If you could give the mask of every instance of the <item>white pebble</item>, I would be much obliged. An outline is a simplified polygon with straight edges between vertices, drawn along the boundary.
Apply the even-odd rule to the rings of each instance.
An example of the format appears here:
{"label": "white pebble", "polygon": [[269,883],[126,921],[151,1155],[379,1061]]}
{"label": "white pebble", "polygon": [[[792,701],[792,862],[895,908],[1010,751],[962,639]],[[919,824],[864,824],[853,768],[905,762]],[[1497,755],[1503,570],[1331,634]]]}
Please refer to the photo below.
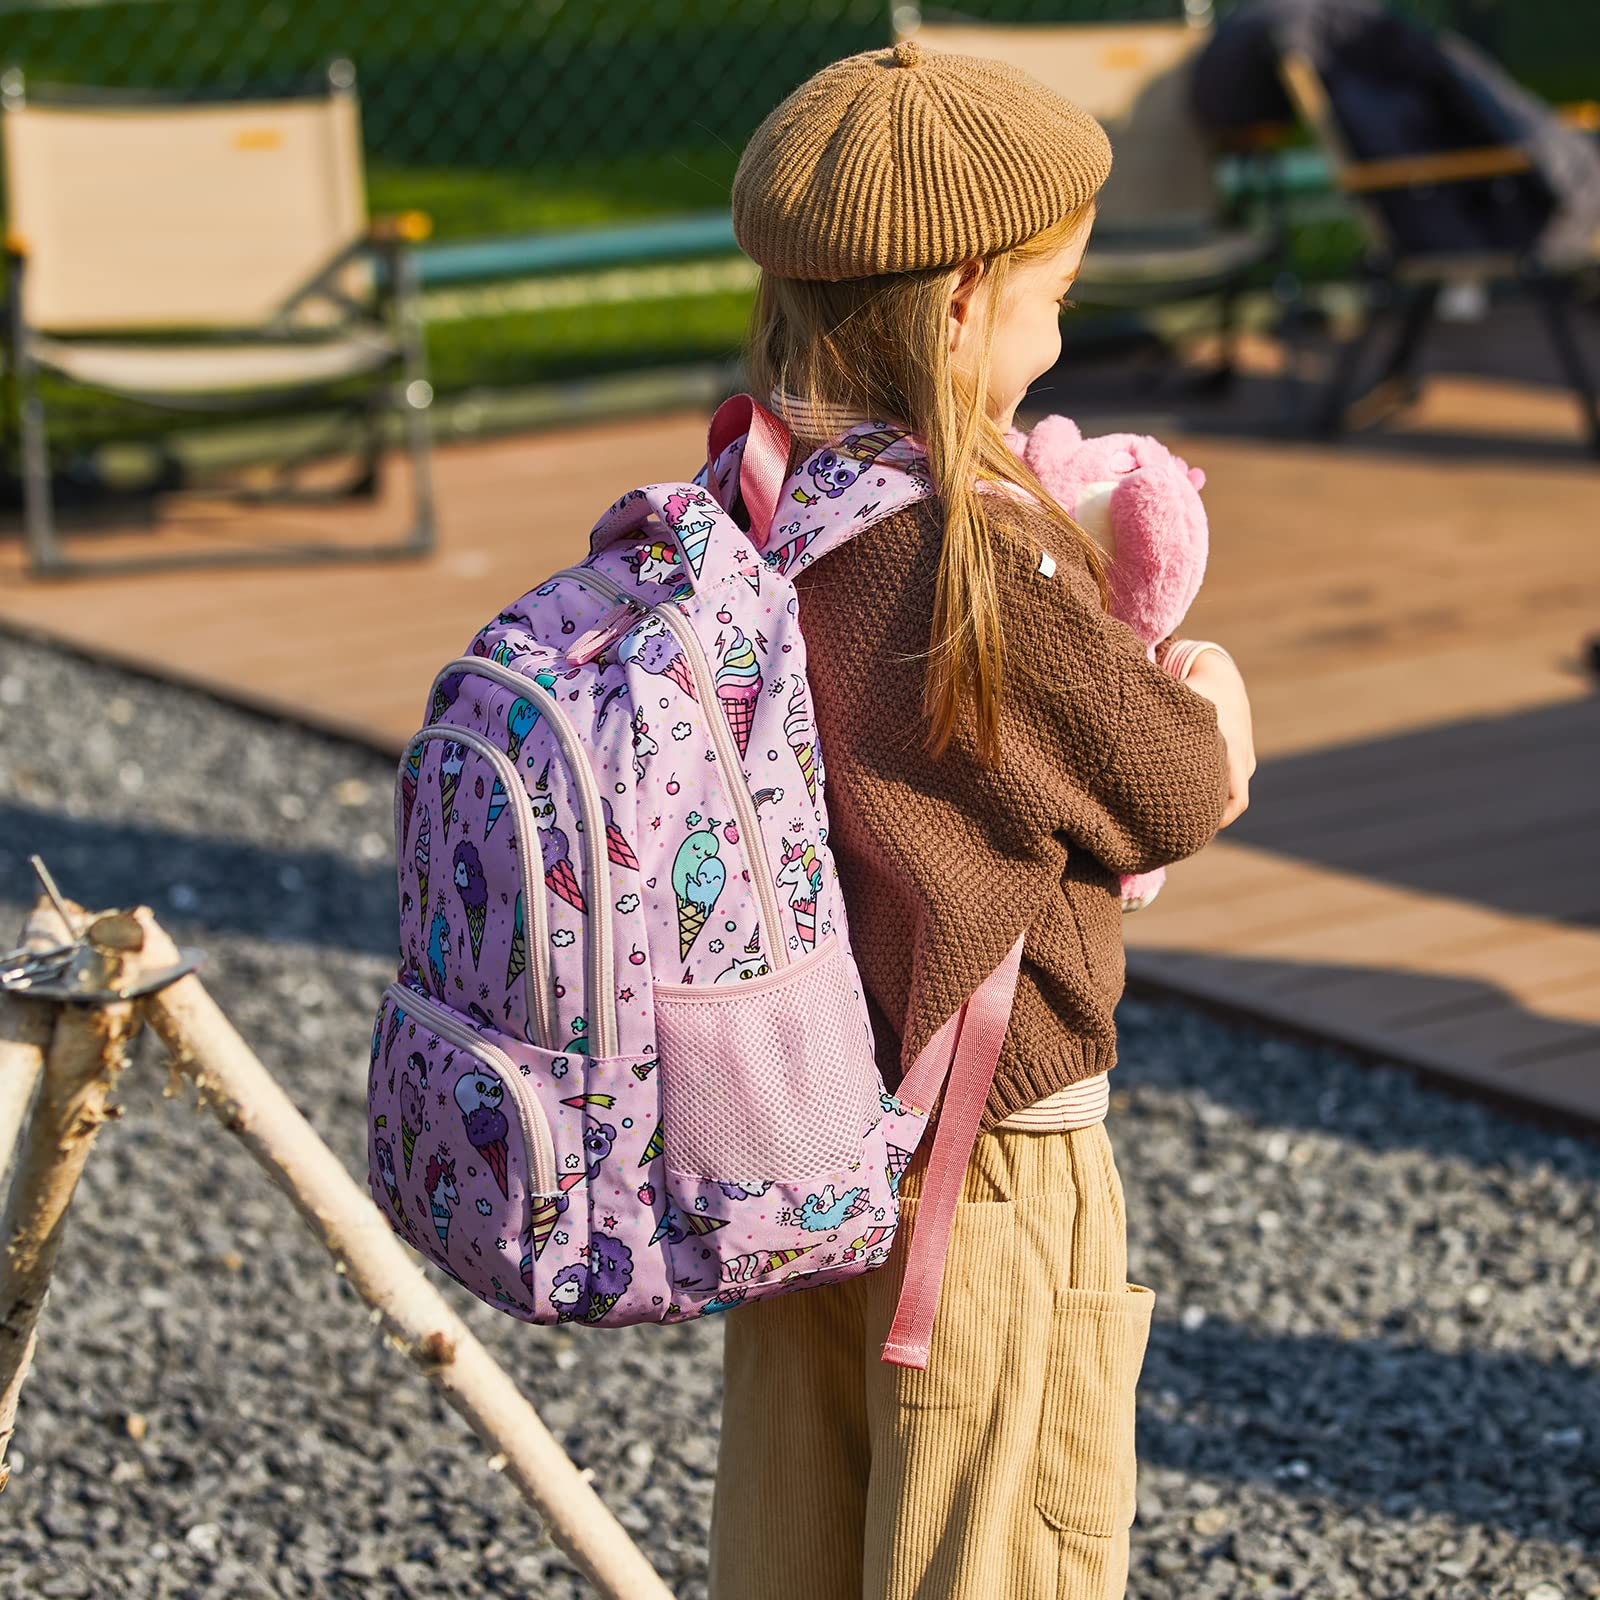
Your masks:
{"label": "white pebble", "polygon": [[0,676],[0,703],[14,706],[23,704],[26,694],[26,689],[22,679],[14,675]]}
{"label": "white pebble", "polygon": [[213,1556],[220,1546],[222,1531],[217,1523],[202,1523],[190,1528],[185,1535],[185,1542],[192,1548],[207,1556]]}
{"label": "white pebble", "polygon": [[1202,1327],[1207,1320],[1207,1312],[1201,1307],[1197,1305],[1189,1305],[1184,1308],[1180,1316],[1180,1324],[1185,1331],[1193,1332]]}
{"label": "white pebble", "polygon": [[135,793],[142,789],[144,782],[144,776],[141,765],[134,762],[125,762],[118,769],[118,781],[121,788],[131,793]]}
{"label": "white pebble", "polygon": [[283,793],[277,799],[277,810],[284,819],[290,821],[299,821],[304,819],[307,813],[306,804],[301,797],[292,793]]}

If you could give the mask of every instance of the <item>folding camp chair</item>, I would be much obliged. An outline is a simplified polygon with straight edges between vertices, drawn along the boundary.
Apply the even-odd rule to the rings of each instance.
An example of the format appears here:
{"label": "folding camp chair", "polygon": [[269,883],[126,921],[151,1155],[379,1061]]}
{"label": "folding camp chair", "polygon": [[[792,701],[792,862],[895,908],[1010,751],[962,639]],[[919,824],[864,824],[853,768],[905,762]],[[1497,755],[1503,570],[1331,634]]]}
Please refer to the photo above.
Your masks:
{"label": "folding camp chair", "polygon": [[1097,223],[1073,295],[1083,303],[1116,308],[1142,308],[1191,299],[1217,297],[1221,354],[1214,378],[1225,381],[1232,374],[1235,302],[1256,269],[1269,260],[1286,261],[1287,234],[1281,216],[1272,228],[1241,227],[1231,220],[1214,174],[1217,147],[1189,110],[1187,84],[1192,59],[1210,37],[1210,0],[1189,0],[1185,20],[1103,24],[998,24],[959,19],[941,11],[936,18],[924,17],[915,6],[895,5],[892,14],[897,38],[914,36],[929,49],[1001,60],[1026,71],[1096,117],[1106,127],[1114,149],[1113,171],[1097,199]]}
{"label": "folding camp chair", "polygon": [[[27,92],[15,68],[0,79],[0,117],[8,195],[6,360],[8,431],[19,446],[28,547],[33,570],[52,573],[202,563],[347,559],[424,553],[433,545],[434,513],[429,465],[428,386],[409,240],[427,231],[417,213],[374,227],[366,219],[357,97],[350,63],[336,62],[315,91],[289,98],[223,103],[174,102],[88,91]],[[41,375],[188,416],[314,411],[332,420],[328,436],[278,462],[271,485],[242,496],[250,501],[311,503],[376,493],[388,414],[401,412],[413,470],[413,506],[406,533],[382,545],[271,542],[110,562],[69,554],[56,527]],[[311,487],[303,475],[336,444],[355,450],[354,472],[333,487]]]}
{"label": "folding camp chair", "polygon": [[[1519,251],[1423,250],[1402,246],[1379,199],[1416,188],[1513,177],[1533,170],[1529,153],[1519,145],[1497,145],[1363,161],[1353,157],[1318,69],[1306,54],[1289,50],[1280,59],[1279,71],[1289,98],[1318,140],[1340,187],[1351,199],[1368,247],[1365,262],[1367,312],[1361,330],[1344,347],[1312,420],[1315,430],[1331,435],[1378,419],[1420,393],[1417,366],[1423,340],[1443,290],[1454,282],[1516,282],[1531,294],[1565,377],[1578,402],[1591,450],[1600,455],[1600,393],[1576,337],[1572,317],[1580,281],[1600,268],[1600,234],[1595,237],[1588,259],[1547,262],[1535,244]],[[1391,326],[1394,335],[1375,378],[1358,388],[1375,350]],[[1578,107],[1575,116],[1594,119],[1593,107]]]}

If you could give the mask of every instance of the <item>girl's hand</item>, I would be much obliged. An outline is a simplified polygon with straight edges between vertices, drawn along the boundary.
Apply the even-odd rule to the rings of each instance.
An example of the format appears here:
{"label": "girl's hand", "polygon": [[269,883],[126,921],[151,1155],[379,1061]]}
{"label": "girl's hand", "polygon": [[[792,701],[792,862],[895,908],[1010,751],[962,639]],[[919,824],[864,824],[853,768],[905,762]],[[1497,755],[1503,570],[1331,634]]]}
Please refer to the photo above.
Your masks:
{"label": "girl's hand", "polygon": [[1220,827],[1225,828],[1247,809],[1249,802],[1249,781],[1256,768],[1251,710],[1244,682],[1235,664],[1216,650],[1206,650],[1195,658],[1184,681],[1187,686],[1208,699],[1216,706],[1219,726],[1228,751],[1229,792]]}

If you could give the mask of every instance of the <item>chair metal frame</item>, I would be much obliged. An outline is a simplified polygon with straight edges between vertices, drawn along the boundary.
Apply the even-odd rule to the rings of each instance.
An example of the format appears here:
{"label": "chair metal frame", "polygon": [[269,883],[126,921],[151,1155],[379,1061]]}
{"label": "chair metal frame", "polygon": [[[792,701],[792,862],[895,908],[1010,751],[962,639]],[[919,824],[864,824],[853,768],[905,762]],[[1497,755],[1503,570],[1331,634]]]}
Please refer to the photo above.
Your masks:
{"label": "chair metal frame", "polygon": [[[1361,270],[1366,316],[1355,336],[1344,345],[1309,421],[1314,432],[1329,437],[1382,419],[1421,394],[1418,359],[1443,289],[1454,280],[1515,282],[1532,297],[1563,375],[1577,400],[1590,451],[1600,456],[1600,387],[1576,341],[1573,318],[1581,276],[1600,267],[1600,244],[1593,260],[1559,268],[1542,261],[1535,250],[1492,255],[1408,254],[1395,241],[1382,211],[1369,197],[1426,184],[1478,181],[1531,170],[1530,157],[1521,146],[1494,146],[1367,161],[1356,160],[1345,141],[1321,77],[1310,58],[1293,51],[1280,60],[1280,76],[1290,100],[1321,145],[1339,189],[1350,197],[1367,244]],[[1363,369],[1391,326],[1394,331],[1377,376],[1363,388],[1357,388]],[[1577,108],[1580,122],[1588,109]]]}
{"label": "chair metal frame", "polygon": [[[315,441],[269,463],[274,482],[259,488],[165,488],[161,494],[192,494],[244,504],[326,504],[376,496],[380,485],[387,419],[399,411],[412,480],[410,524],[398,538],[378,544],[280,542],[124,557],[86,557],[69,551],[56,522],[47,419],[39,388],[39,373],[51,369],[36,347],[45,330],[28,321],[26,295],[29,264],[25,239],[5,239],[4,396],[0,398],[0,459],[19,457],[30,571],[37,576],[67,576],[229,565],[252,566],[416,558],[434,549],[437,525],[432,475],[429,409],[432,403],[412,243],[429,231],[428,218],[415,212],[367,222],[365,231],[290,293],[260,326],[226,329],[228,344],[284,347],[309,341],[296,319],[314,306],[323,313],[317,339],[363,332],[392,347],[385,359],[357,374],[212,394],[103,386],[63,373],[66,382],[170,413],[224,417],[299,412],[321,400],[329,423]],[[241,96],[126,96],[98,89],[53,89],[41,98],[14,67],[0,76],[0,133],[7,111],[34,104],[107,108],[244,104]],[[357,460],[350,474],[334,485],[312,488],[294,482],[304,467],[329,457],[332,445],[349,435]],[[355,96],[355,70],[343,60],[331,62],[323,79],[293,97]],[[347,279],[352,266],[366,267],[370,298],[353,295]]]}

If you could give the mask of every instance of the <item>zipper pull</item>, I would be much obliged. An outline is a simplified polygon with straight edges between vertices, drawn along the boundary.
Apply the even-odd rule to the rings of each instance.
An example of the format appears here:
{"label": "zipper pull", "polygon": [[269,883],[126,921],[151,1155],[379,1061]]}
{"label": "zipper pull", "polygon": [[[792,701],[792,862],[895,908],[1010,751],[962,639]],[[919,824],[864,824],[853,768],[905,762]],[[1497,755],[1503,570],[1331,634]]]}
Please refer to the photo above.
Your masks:
{"label": "zipper pull", "polygon": [[586,665],[634,627],[636,615],[642,616],[645,608],[635,600],[623,600],[600,623],[577,638],[566,653],[565,660],[574,665]]}

